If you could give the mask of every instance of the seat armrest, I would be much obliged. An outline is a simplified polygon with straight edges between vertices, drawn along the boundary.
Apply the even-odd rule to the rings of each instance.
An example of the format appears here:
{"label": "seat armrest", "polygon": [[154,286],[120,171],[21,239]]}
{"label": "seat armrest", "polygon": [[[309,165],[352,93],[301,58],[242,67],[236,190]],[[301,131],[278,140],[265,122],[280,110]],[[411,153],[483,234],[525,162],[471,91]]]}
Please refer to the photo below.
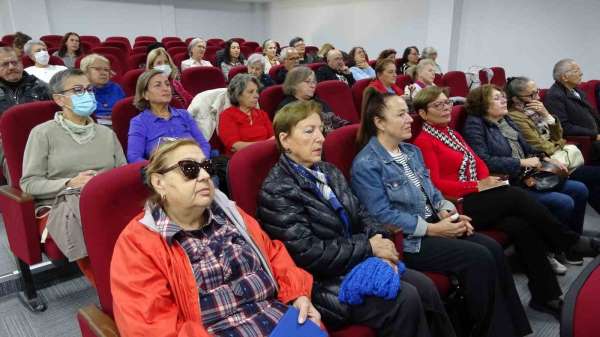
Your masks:
{"label": "seat armrest", "polygon": [[8,240],[12,253],[24,262],[30,265],[41,262],[41,253],[40,234],[35,219],[35,204],[32,196],[13,187],[3,185],[0,189],[0,211],[2,215],[7,234]]}
{"label": "seat armrest", "polygon": [[592,142],[594,141],[594,137],[588,136],[566,136],[565,138],[568,143],[576,145],[581,151],[584,158],[585,163],[589,164],[591,160],[592,150]]}
{"label": "seat armrest", "polygon": [[399,230],[394,233],[393,240],[397,251],[399,255],[399,259],[402,260],[403,258],[403,241],[404,235],[402,231],[400,230]]}
{"label": "seat armrest", "polygon": [[31,195],[10,186],[1,186],[0,189],[0,195],[13,201],[19,203],[33,202],[33,198]]}
{"label": "seat armrest", "polygon": [[95,305],[93,304],[80,309],[77,315],[81,330],[87,330],[98,337],[118,337],[120,336],[116,325],[113,319],[108,315],[102,311]]}

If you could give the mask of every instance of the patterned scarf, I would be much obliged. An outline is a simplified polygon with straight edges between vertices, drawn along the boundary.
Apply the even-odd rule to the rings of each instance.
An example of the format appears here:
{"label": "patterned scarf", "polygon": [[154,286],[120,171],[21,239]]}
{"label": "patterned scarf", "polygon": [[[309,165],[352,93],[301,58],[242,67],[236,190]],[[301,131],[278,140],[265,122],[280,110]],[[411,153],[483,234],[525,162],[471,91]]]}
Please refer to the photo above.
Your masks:
{"label": "patterned scarf", "polygon": [[349,216],[341,203],[329,185],[328,180],[325,174],[317,169],[310,169],[296,163],[286,156],[287,160],[298,174],[307,179],[312,183],[315,192],[323,197],[338,214],[344,225],[345,233],[344,232],[345,237],[350,237],[351,235]]}
{"label": "patterned scarf", "polygon": [[96,125],[91,117],[88,117],[88,121],[86,125],[81,125],[74,123],[67,119],[65,119],[63,113],[60,111],[55,113],[54,120],[71,136],[73,140],[79,144],[85,144],[90,142],[94,139],[96,132]]}
{"label": "patterned scarf", "polygon": [[[474,156],[467,146],[460,141],[451,128],[447,126],[448,135],[438,130],[427,123],[423,123],[422,129],[429,134],[443,143],[447,146],[456,151],[464,153],[458,172],[458,178],[460,182],[477,181],[476,161]],[[468,171],[468,177],[467,174],[467,169]]]}

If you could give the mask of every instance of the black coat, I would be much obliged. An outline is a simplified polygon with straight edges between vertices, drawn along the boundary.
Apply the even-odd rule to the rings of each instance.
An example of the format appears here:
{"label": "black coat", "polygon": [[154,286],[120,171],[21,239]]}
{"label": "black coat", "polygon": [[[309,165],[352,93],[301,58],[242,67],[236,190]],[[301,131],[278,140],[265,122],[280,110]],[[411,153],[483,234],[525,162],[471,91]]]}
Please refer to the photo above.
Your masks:
{"label": "black coat", "polygon": [[352,233],[350,237],[344,236],[344,225],[340,218],[327,201],[313,191],[310,181],[296,172],[282,155],[265,180],[259,195],[259,204],[256,217],[261,221],[264,230],[274,239],[282,241],[297,265],[310,272],[314,277],[312,300],[327,324],[336,327],[346,324],[349,317],[348,307],[339,303],[337,297],[342,279],[356,265],[373,255],[368,238],[378,233],[387,236],[385,229],[370,216],[352,192],[342,173],[330,163],[322,162],[314,165],[329,178],[329,184],[350,218]]}
{"label": "black coat", "polygon": [[322,65],[324,66],[319,67],[315,74],[317,82],[320,82],[330,80],[340,80],[337,75],[341,75],[346,79],[346,83],[351,87],[355,82],[354,78],[350,72],[347,74],[342,73],[338,73],[333,69],[327,65]]}
{"label": "black coat", "polygon": [[23,76],[18,85],[12,86],[7,82],[0,80],[0,115],[9,108],[15,105],[20,104],[37,101],[50,100],[50,94],[47,85],[36,77],[23,71]]}
{"label": "black coat", "polygon": [[600,117],[593,107],[588,103],[584,92],[575,87],[575,89],[581,98],[579,98],[559,82],[555,82],[548,91],[544,98],[544,104],[551,114],[555,114],[559,119],[563,128],[563,132],[565,136],[597,136],[599,132],[600,121]]}

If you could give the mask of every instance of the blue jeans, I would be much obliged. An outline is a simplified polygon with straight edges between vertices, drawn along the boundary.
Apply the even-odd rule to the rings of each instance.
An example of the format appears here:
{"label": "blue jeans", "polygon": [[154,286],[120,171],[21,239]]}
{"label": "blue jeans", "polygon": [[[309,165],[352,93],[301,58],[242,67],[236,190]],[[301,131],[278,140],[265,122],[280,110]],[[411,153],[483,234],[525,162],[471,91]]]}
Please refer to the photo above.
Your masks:
{"label": "blue jeans", "polygon": [[543,192],[529,190],[530,194],[539,202],[548,208],[562,223],[565,229],[570,229],[578,233],[582,233],[586,205],[588,198],[588,190],[585,184],[581,182],[568,179],[559,191]]}

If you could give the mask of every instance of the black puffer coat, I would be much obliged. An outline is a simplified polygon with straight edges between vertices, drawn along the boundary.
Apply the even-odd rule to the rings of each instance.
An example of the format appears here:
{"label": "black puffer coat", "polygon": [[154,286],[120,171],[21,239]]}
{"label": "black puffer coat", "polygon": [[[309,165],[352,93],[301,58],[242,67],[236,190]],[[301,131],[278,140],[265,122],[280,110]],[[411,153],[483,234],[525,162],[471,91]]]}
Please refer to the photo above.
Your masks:
{"label": "black puffer coat", "polygon": [[323,197],[315,193],[309,180],[298,174],[283,155],[265,180],[259,195],[259,203],[257,214],[265,231],[274,239],[282,241],[297,265],[310,272],[315,278],[312,295],[313,303],[322,315],[323,319],[329,326],[338,327],[346,324],[349,314],[348,307],[338,302],[337,296],[342,279],[356,265],[373,255],[368,238],[376,234],[389,235],[382,226],[370,217],[365,209],[354,195],[341,172],[331,164],[324,162],[317,163],[316,167],[328,177],[330,186],[345,209],[350,219],[353,234],[349,237],[344,236],[344,223]]}

